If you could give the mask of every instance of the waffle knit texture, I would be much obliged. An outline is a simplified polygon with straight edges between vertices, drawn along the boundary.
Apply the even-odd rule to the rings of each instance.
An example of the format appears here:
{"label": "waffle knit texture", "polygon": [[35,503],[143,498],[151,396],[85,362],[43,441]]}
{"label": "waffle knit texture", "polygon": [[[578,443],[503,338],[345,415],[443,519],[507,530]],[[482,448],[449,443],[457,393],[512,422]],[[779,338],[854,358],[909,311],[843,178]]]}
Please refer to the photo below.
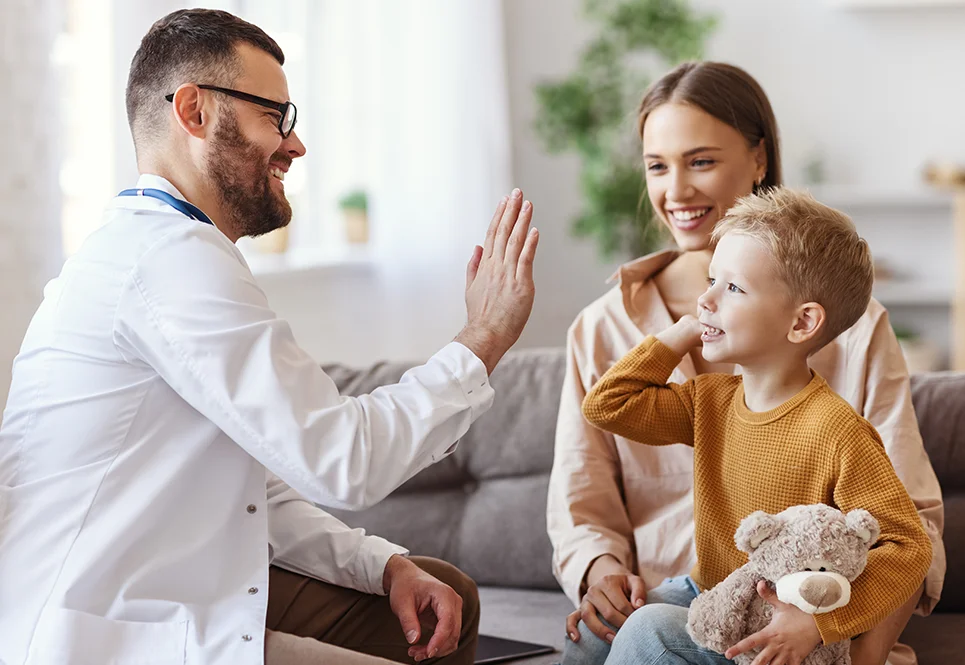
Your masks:
{"label": "waffle knit texture", "polygon": [[859,507],[869,511],[879,522],[882,534],[868,556],[867,567],[852,584],[851,602],[844,607],[814,617],[825,644],[854,637],[873,628],[919,590],[931,560],[931,544],[921,524],[914,505],[894,471],[876,430],[816,374],[804,389],[783,404],[767,412],[752,412],[746,407],[741,376],[707,373],[680,385],[666,382],[682,357],[651,335],[600,378],[583,403],[584,416],[596,427],[647,445],[687,444],[694,447],[694,504],[697,563],[691,574],[702,590],[710,589],[748,561],[748,555],[737,549],[733,537],[742,519],[757,509],[774,514],[794,505],[822,503],[846,512]]}

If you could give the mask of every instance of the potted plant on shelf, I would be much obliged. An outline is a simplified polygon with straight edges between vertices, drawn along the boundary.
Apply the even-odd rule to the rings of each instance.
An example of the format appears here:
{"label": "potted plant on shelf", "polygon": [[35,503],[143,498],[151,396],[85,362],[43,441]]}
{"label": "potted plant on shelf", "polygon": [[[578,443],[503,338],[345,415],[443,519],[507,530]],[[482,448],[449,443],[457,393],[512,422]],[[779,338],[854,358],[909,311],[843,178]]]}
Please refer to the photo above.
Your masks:
{"label": "potted plant on shelf", "polygon": [[342,197],[339,201],[339,207],[342,212],[344,221],[346,238],[349,243],[356,244],[363,244],[368,242],[369,236],[369,230],[367,210],[368,203],[366,191],[361,190],[353,190]]}
{"label": "potted plant on shelf", "polygon": [[540,83],[535,88],[538,108],[534,126],[546,149],[552,153],[575,152],[580,159],[583,208],[570,227],[575,236],[595,238],[602,257],[639,257],[658,248],[662,237],[659,227],[651,223],[653,212],[646,194],[640,147],[630,122],[651,77],[640,65],[656,56],[666,68],[688,59],[700,59],[706,39],[717,21],[713,16],[695,14],[685,0],[584,0],[585,13],[601,26],[582,51],[576,69],[564,80]]}

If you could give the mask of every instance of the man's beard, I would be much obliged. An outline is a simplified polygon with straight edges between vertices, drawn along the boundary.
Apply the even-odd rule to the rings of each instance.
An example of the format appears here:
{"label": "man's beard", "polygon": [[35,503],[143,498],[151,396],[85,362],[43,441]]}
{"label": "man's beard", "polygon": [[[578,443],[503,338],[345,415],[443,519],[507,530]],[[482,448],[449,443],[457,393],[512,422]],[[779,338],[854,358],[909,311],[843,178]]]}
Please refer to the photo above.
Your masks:
{"label": "man's beard", "polygon": [[[229,112],[222,114],[213,136],[212,149],[207,160],[208,174],[221,201],[225,218],[238,237],[262,235],[288,224],[292,216],[291,206],[284,196],[271,191],[270,175],[262,154],[258,147],[243,136],[234,114]],[[279,155],[286,163],[291,161],[287,156]]]}

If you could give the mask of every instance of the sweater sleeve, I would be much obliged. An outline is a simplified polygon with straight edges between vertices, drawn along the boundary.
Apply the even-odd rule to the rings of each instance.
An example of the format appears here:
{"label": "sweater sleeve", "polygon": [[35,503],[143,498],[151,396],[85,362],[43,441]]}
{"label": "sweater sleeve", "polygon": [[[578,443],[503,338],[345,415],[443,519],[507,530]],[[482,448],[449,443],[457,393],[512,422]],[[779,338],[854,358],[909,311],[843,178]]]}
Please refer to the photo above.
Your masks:
{"label": "sweater sleeve", "polygon": [[866,567],[852,584],[851,600],[848,605],[828,613],[814,616],[825,644],[853,637],[871,629],[896,610],[920,588],[932,560],[932,546],[918,516],[915,506],[891,465],[877,432],[864,421],[857,421],[844,434],[839,444],[839,471],[834,490],[834,499],[838,508],[844,512],[859,508],[869,511],[877,520],[881,530],[879,538],[869,553]]}
{"label": "sweater sleeve", "polygon": [[691,380],[684,384],[667,383],[668,378],[682,359],[674,351],[651,335],[605,373],[585,398],[582,406],[584,417],[594,426],[625,438],[651,445],[665,445],[679,442],[693,446],[695,382]]}

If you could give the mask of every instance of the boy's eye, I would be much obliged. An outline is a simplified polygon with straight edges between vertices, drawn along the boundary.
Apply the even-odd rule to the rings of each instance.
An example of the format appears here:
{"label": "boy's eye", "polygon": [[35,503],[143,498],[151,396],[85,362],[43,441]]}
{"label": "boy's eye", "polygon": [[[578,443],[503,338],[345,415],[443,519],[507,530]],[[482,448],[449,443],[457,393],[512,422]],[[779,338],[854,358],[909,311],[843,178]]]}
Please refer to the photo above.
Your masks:
{"label": "boy's eye", "polygon": [[714,278],[708,277],[707,281],[709,286],[711,287],[714,286],[716,280]]}
{"label": "boy's eye", "polygon": [[728,291],[732,292],[733,293],[742,293],[741,289],[731,282],[729,285],[728,283]]}

